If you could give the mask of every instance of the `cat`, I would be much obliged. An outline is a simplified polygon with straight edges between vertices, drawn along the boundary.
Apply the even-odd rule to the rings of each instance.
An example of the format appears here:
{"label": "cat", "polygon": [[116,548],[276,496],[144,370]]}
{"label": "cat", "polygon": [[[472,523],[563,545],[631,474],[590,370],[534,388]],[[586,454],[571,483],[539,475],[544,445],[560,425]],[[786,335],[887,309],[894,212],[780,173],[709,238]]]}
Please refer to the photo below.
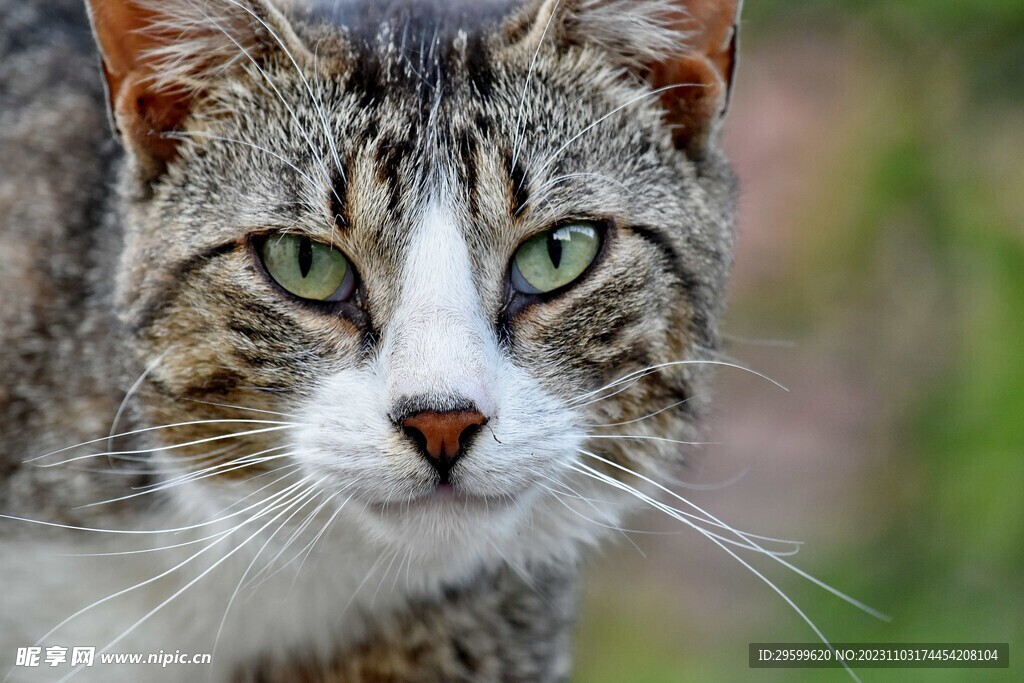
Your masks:
{"label": "cat", "polygon": [[[582,559],[688,457],[706,411],[733,244],[737,182],[719,143],[736,65],[739,0],[535,0],[527,2],[184,0],[1,0],[0,10],[0,469],[0,665],[13,679],[285,681],[567,681]],[[95,647],[94,666],[27,666],[15,656],[34,646]],[[101,653],[210,653],[212,664],[103,665]]]}

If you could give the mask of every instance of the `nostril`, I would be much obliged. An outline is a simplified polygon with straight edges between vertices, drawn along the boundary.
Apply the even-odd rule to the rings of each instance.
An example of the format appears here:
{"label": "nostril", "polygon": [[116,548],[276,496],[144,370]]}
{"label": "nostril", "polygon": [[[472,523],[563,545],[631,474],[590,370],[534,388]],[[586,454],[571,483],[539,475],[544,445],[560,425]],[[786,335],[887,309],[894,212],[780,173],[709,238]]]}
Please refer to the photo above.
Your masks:
{"label": "nostril", "polygon": [[459,448],[460,453],[468,448],[469,444],[475,436],[482,428],[482,424],[471,424],[464,428],[458,438]]}
{"label": "nostril", "polygon": [[403,424],[401,428],[406,435],[408,437],[416,443],[421,452],[427,453],[427,439],[421,430],[414,427]]}

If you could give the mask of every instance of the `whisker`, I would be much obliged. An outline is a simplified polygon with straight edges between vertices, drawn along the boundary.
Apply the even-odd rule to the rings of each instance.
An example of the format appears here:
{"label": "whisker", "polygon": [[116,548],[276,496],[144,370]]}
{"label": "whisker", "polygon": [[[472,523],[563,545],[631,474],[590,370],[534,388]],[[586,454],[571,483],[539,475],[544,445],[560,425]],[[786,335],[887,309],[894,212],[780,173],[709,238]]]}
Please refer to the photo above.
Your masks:
{"label": "whisker", "polygon": [[245,411],[291,418],[300,420],[300,416],[294,414],[255,408],[225,403],[201,400],[199,399],[185,398],[181,400],[212,406],[221,407]]}
{"label": "whisker", "polygon": [[642,556],[646,557],[646,555],[642,550],[628,534],[628,530],[611,523],[602,523],[584,514],[572,506],[562,498],[566,496],[586,502],[592,507],[600,513],[603,512],[590,501],[582,496],[567,494],[556,490],[543,484],[538,485],[545,490],[560,504],[576,516],[584,520],[603,528],[615,531],[621,534]]}
{"label": "whisker", "polygon": [[296,556],[303,555],[292,582],[292,589],[301,572],[303,565],[310,555],[318,542],[326,533],[333,522],[342,511],[355,494],[351,493],[342,503],[327,520],[321,529],[307,546],[299,552]]}
{"label": "whisker", "polygon": [[108,450],[113,450],[113,440],[121,417],[131,398],[148,376],[168,354],[173,349],[173,345],[167,348],[152,361],[148,365],[127,391],[118,408],[113,419],[109,433],[107,446]]}
{"label": "whisker", "polygon": [[306,499],[290,513],[267,538],[254,555],[239,580],[227,604],[216,634],[211,654],[215,655],[221,634],[231,608],[245,580],[262,553],[281,529],[310,502],[318,497],[322,492],[317,490],[313,486],[297,498],[295,505],[304,498]]}
{"label": "whisker", "polygon": [[[79,610],[63,620],[36,641],[36,645],[40,644],[65,625],[86,612],[107,602],[144,586],[151,584],[181,568],[207,552],[229,537],[231,533],[226,533],[193,555],[156,576],[107,596]],[[265,503],[284,496],[293,489],[302,485],[309,477],[291,485],[277,494],[272,495]],[[266,510],[245,521],[228,531],[232,532],[265,514],[270,512]]]}
{"label": "whisker", "polygon": [[[290,587],[289,588],[289,595],[294,588],[305,562],[311,554],[315,546],[328,530],[331,525],[347,504],[355,494],[353,492],[335,510],[327,520],[321,529],[307,545],[298,551],[294,557],[273,573],[280,572],[301,556],[301,560],[297,568]],[[263,580],[268,580],[270,576]]]}
{"label": "whisker", "polygon": [[694,399],[694,395],[690,397],[674,402],[668,406],[640,417],[613,423],[591,424],[583,424],[582,426],[586,428],[608,428],[628,425],[643,421],[661,414],[686,403]]}
{"label": "whisker", "polygon": [[[635,547],[642,556],[644,553],[626,533],[628,530],[621,528],[607,511],[597,506],[597,503],[603,501],[595,501],[582,495],[566,482],[556,479],[536,470],[535,474],[547,480],[564,491],[556,491],[547,486],[540,485],[546,488],[554,494],[560,493],[563,495],[569,495],[585,503],[606,520],[610,526],[607,528],[613,528],[619,530],[629,543]],[[567,505],[571,511],[577,512],[565,503],[565,501],[559,500],[560,504]]]}
{"label": "whisker", "polygon": [[725,531],[741,536],[745,532],[740,532],[729,526],[711,521],[679,510],[653,498],[624,483],[579,463],[579,467],[571,465],[571,469],[628,493],[639,500],[695,529],[700,529],[702,533],[709,534],[730,545],[743,548],[750,551],[768,555],[792,555],[798,553],[799,547],[795,542],[788,542],[796,547],[790,551],[768,550],[746,539],[736,540],[701,527],[698,523],[721,528]]}
{"label": "whisker", "polygon": [[582,394],[569,402],[580,407],[603,400],[615,395],[621,391],[581,404],[579,402],[588,399],[602,392],[616,387],[624,383],[636,381],[661,370],[668,368],[685,365],[704,365],[721,366],[743,371],[767,381],[785,391],[789,391],[784,385],[766,375],[747,367],[734,363],[725,361],[701,359],[691,359],[665,362],[634,371],[600,388]]}
{"label": "whisker", "polygon": [[397,558],[401,548],[396,548],[388,565],[383,574],[372,599],[371,597],[370,608],[372,609],[376,599],[394,563]]}
{"label": "whisker", "polygon": [[[120,635],[103,647],[100,653],[104,654],[163,608],[182,594],[239,551],[250,541],[272,524],[292,507],[296,505],[299,501],[292,501],[279,513],[234,548],[203,571],[196,577],[192,579],[137,621]],[[58,683],[65,681],[83,669],[79,668],[64,676]],[[324,479],[321,479],[310,487],[307,491],[316,487]],[[210,546],[219,543],[224,539],[219,539]]]}
{"label": "whisker", "polygon": [[[311,137],[294,110],[266,72],[244,46],[240,44],[236,38],[194,2],[188,0],[189,4],[198,12],[213,26],[227,37],[250,62],[289,113],[298,130],[302,134],[313,157],[317,160],[325,179],[329,181],[330,175],[327,171],[323,158],[314,144]],[[263,23],[265,28],[280,42],[276,35],[262,20],[250,11],[233,0],[226,0],[243,9]],[[333,193],[333,184],[327,181],[327,185]],[[340,201],[335,192],[336,198]]]}
{"label": "whisker", "polygon": [[174,423],[138,429],[110,436],[97,438],[66,447],[22,461],[28,463],[81,447],[97,443],[112,438],[119,438],[141,434],[153,431],[206,424],[240,423],[257,424],[283,425],[295,427],[300,426],[307,426],[302,423],[247,419],[207,419],[203,420],[196,420]]}
{"label": "whisker", "polygon": [[[810,627],[823,643],[838,656],[838,652],[815,624],[796,604],[788,595],[762,573],[728,547],[729,544],[756,550],[789,567],[794,568],[775,553],[766,550],[754,543],[752,547],[732,541],[700,527],[684,518],[676,517],[701,534],[735,559],[776,592]],[[612,479],[593,471],[589,473],[583,470],[576,470],[582,473],[589,474],[595,478],[631,491],[640,499],[664,510],[656,502],[637,491]],[[887,617],[850,598],[848,602],[888,621]],[[856,680],[860,680],[845,661],[839,658],[848,674]],[[810,578],[817,584],[821,583],[801,570],[796,570],[800,575]],[[846,599],[849,597],[829,587],[830,592]]]}
{"label": "whisker", "polygon": [[[750,467],[743,467],[741,470],[729,478],[716,482],[704,484],[699,484],[690,482],[675,480],[675,484],[689,490],[700,491],[718,491],[732,486],[748,475],[750,471]],[[791,541],[795,543],[801,543],[796,541]]]}
{"label": "whisker", "polygon": [[[295,541],[308,527],[320,512],[324,508],[336,497],[352,486],[354,482],[350,482],[326,498],[295,528],[293,532],[281,547],[276,555],[266,562],[261,570],[254,575],[242,589],[252,586],[254,594],[256,588],[284,568],[288,563],[279,567],[275,571],[270,571],[274,565]],[[260,578],[264,574],[268,574],[261,582]],[[289,562],[294,561],[294,556]]]}
{"label": "whisker", "polygon": [[527,207],[536,202],[542,201],[547,202],[549,196],[554,187],[569,180],[585,177],[591,177],[609,182],[618,186],[629,194],[634,197],[639,197],[638,193],[630,188],[622,182],[618,180],[602,174],[583,172],[576,172],[560,175],[548,180],[543,183],[535,190],[531,194],[523,204],[516,209],[516,215],[520,215]]}
{"label": "whisker", "polygon": [[[562,497],[576,499],[586,503],[608,520],[610,525],[613,521],[608,513],[596,506],[600,504],[609,505],[609,501],[592,498],[584,495],[564,482],[542,474],[538,472],[537,474],[561,487],[563,490],[553,489],[542,484],[540,485],[549,491]],[[605,528],[630,534],[651,535],[657,536],[678,535],[686,532],[681,530],[675,531],[658,531],[646,529],[638,529],[609,525]]]}
{"label": "whisker", "polygon": [[[700,513],[704,518],[680,511],[680,513],[692,519],[702,520],[714,526],[728,530],[744,538],[749,538],[786,545],[800,546],[804,542],[787,539],[783,539],[742,532],[736,530],[691,501],[652,479],[634,471],[620,464],[583,449],[576,449],[581,453],[614,468],[636,477],[652,485]],[[576,463],[589,470],[596,471],[582,463]]]}
{"label": "whisker", "polygon": [[650,435],[594,435],[592,434],[587,436],[588,439],[611,439],[634,440],[646,440],[686,445],[700,446],[703,445],[716,445],[718,442],[695,442],[678,440],[665,437],[661,437]]}
{"label": "whisker", "polygon": [[[41,468],[51,468],[74,462],[96,457],[111,456],[138,455],[179,449],[212,442],[278,431],[293,428],[295,425],[287,425],[233,433],[214,436],[182,443],[165,446],[156,446],[151,448],[120,451],[110,451],[78,456],[54,463],[36,465]],[[35,457],[32,461],[40,459]]]}
{"label": "whisker", "polygon": [[[97,557],[141,554],[171,549],[191,545],[215,538],[231,532],[232,528],[200,538],[172,545],[126,551],[94,553],[62,553],[57,556],[76,557]],[[239,503],[282,481],[293,473],[289,472],[254,491],[235,503]],[[296,464],[275,469],[270,472],[288,468],[293,469],[300,466]],[[261,501],[258,505],[266,501]],[[227,510],[222,510],[220,514]]]}
{"label": "whisker", "polygon": [[[255,458],[251,456],[235,459],[175,478],[154,487],[150,487],[145,490],[101,501],[79,506],[73,509],[88,508],[126,500],[167,490],[171,488],[203,479],[216,476],[273,460],[293,456],[295,451],[275,455]],[[264,453],[287,448],[283,446],[260,452]]]}
{"label": "whisker", "polygon": [[[768,551],[758,544],[755,540],[769,540],[773,542],[790,543],[794,542],[767,538],[733,529],[720,520],[698,506],[674,492],[649,478],[632,471],[618,464],[589,452],[580,450],[585,454],[609,465],[627,472],[644,480],[704,514],[717,525],[727,528],[734,534],[751,544],[754,550],[771,558],[807,580],[846,602],[883,621],[890,621],[891,617],[842,592],[783,559],[779,554]],[[703,534],[707,530],[701,529]]]}
{"label": "whisker", "polygon": [[496,542],[488,538],[488,543],[502,559],[508,567],[512,569],[515,574],[528,586],[536,593],[540,593],[533,578],[522,565],[511,560]]}
{"label": "whisker", "polygon": [[[313,178],[303,171],[293,162],[284,156],[262,146],[240,139],[217,135],[203,131],[176,131],[161,134],[163,138],[174,140],[186,141],[192,138],[197,138],[241,145],[262,152],[288,166],[306,182],[309,189],[318,194],[322,188],[317,184]],[[297,204],[309,206],[309,202],[304,201]]]}
{"label": "whisker", "polygon": [[[291,445],[285,444],[261,450],[253,453],[237,456],[195,469],[183,470],[179,469],[177,475],[146,487],[147,489],[163,487],[198,477],[205,473],[240,464],[251,464],[271,459],[267,454],[276,453],[292,447]],[[197,460],[207,460],[233,450],[237,450],[237,444],[227,451],[222,451],[213,455],[204,456]],[[292,451],[283,455],[293,455],[298,451]]]}
{"label": "whisker", "polygon": [[[248,484],[262,478],[283,470],[293,470],[298,469],[302,467],[302,463],[297,462],[293,462],[261,473],[240,481],[233,481],[227,486],[232,487]],[[246,500],[256,495],[266,488],[273,485],[285,476],[289,476],[291,472],[266,484],[235,501],[219,511],[217,514],[223,514],[232,508],[240,504]]]}
{"label": "whisker", "polygon": [[24,522],[48,527],[95,533],[106,533],[116,535],[145,535],[178,533],[212,525],[237,516],[257,506],[262,503],[258,503],[222,517],[182,527],[164,529],[146,530],[110,529],[72,525],[20,517],[12,515],[0,514],[0,519],[6,519],[14,521]]}
{"label": "whisker", "polygon": [[340,610],[339,614],[335,621],[335,629],[340,624],[342,619],[354,602],[359,593],[383,561],[387,553],[387,548],[381,551],[378,557],[371,566],[366,575],[353,591],[344,607]]}
{"label": "whisker", "polygon": [[401,575],[402,566],[407,562],[411,563],[413,548],[411,544],[407,549],[402,561],[399,564],[396,570],[391,590],[394,592],[397,588],[398,581]]}

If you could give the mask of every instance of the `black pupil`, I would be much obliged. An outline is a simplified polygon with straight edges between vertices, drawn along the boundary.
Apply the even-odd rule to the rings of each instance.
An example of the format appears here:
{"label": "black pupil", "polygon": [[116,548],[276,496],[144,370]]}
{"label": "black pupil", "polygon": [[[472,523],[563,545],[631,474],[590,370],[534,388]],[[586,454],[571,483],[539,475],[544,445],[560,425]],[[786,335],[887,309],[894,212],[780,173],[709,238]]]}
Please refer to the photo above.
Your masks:
{"label": "black pupil", "polygon": [[562,240],[556,239],[554,232],[548,234],[547,239],[547,248],[550,259],[555,269],[559,268],[562,255]]}
{"label": "black pupil", "polygon": [[298,258],[301,277],[306,278],[311,268],[313,260],[312,245],[311,240],[307,237],[303,237],[300,241],[298,253]]}

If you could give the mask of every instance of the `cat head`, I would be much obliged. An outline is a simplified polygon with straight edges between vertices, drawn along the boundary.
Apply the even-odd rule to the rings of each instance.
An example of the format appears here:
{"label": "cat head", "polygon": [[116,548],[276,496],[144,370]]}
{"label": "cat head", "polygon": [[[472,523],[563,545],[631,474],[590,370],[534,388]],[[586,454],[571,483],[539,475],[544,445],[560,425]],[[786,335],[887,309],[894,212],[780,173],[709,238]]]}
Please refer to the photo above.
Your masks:
{"label": "cat head", "polygon": [[102,55],[112,116],[128,153],[122,180],[124,246],[118,278],[118,304],[133,362],[144,373],[130,404],[144,426],[180,425],[149,432],[161,458],[195,475],[186,481],[193,500],[239,496],[275,481],[316,495],[371,544],[408,549],[414,557],[436,564],[566,556],[618,524],[628,493],[687,457],[706,395],[709,355],[714,351],[732,240],[734,181],[717,143],[735,65],[736,0],[542,0],[520,8],[484,3],[471,13],[444,3],[384,3],[386,10],[344,2],[282,8],[257,0],[89,0]]}

